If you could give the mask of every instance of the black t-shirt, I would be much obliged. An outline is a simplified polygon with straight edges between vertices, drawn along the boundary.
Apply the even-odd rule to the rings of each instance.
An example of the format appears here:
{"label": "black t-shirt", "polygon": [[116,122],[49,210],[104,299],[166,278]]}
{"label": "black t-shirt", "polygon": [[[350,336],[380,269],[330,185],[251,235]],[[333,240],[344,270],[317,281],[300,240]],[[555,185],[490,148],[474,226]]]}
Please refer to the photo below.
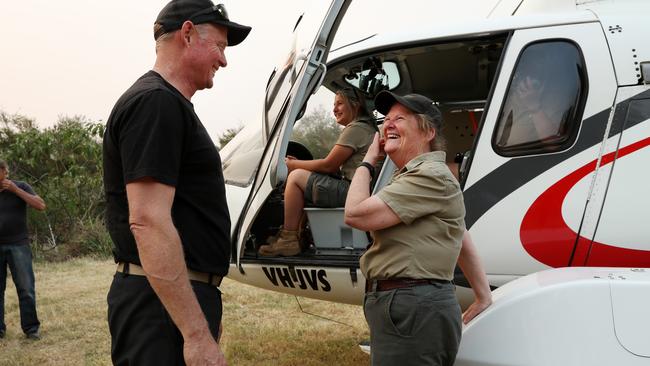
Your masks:
{"label": "black t-shirt", "polygon": [[[13,193],[6,190],[0,191],[0,245],[25,245],[29,243],[27,224],[27,205],[25,201]],[[13,181],[18,187],[30,194],[35,195],[34,191],[30,185],[24,182],[18,181]]]}
{"label": "black t-shirt", "polygon": [[114,257],[117,262],[128,262],[140,264],[136,243],[129,227],[125,184],[144,177],[151,177],[161,183],[175,187],[175,194],[172,210],[172,219],[181,239],[187,267],[194,270],[221,275],[227,274],[230,254],[230,221],[225,194],[225,189],[220,157],[217,149],[194,111],[193,105],[175,88],[154,71],[149,71],[121,96],[114,107],[108,120],[103,141],[104,186],[106,198],[106,224],[114,245]]}

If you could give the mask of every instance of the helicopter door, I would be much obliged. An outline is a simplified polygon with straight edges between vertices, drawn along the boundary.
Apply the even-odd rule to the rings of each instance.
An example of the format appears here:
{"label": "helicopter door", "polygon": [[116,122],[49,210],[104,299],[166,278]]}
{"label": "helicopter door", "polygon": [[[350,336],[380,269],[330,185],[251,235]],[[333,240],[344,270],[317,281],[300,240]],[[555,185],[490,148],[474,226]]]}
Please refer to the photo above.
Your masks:
{"label": "helicopter door", "polygon": [[241,258],[250,228],[258,212],[273,189],[283,183],[287,176],[287,170],[284,160],[294,122],[299,119],[310,95],[320,84],[325,74],[327,56],[337,28],[351,0],[334,0],[329,3],[315,0],[313,8],[302,16],[294,32],[295,38],[292,51],[283,66],[283,70],[274,72],[267,88],[267,95],[265,99],[264,114],[265,133],[268,138],[260,167],[256,175],[251,193],[235,230],[237,249],[237,264],[241,272]]}
{"label": "helicopter door", "polygon": [[[517,275],[552,267],[569,266],[579,234],[593,229],[595,217],[585,217],[585,208],[591,193],[590,185],[578,185],[570,178],[598,159],[617,87],[610,55],[600,24],[595,22],[515,31],[508,42],[499,74],[484,114],[484,120],[463,185],[467,211],[466,224],[480,245],[491,248],[500,255],[483,256],[488,273]],[[600,173],[596,167],[583,175],[590,180]]]}

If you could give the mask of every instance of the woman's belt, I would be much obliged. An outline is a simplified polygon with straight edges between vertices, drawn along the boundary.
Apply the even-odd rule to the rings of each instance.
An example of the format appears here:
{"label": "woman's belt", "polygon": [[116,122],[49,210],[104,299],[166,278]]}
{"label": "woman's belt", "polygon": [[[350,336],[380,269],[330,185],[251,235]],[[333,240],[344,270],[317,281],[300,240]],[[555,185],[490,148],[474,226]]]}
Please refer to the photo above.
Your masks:
{"label": "woman's belt", "polygon": [[398,278],[393,279],[373,280],[366,280],[365,292],[369,292],[380,291],[384,291],[402,288],[406,288],[424,285],[433,284],[449,284],[452,282],[448,280],[436,279],[420,279]]}

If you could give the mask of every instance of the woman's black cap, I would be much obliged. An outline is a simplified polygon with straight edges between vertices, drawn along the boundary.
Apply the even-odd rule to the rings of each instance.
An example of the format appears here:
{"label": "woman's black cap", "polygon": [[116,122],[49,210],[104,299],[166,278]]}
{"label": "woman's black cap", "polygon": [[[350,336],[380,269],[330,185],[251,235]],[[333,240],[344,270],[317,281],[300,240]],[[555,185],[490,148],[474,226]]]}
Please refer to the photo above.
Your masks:
{"label": "woman's black cap", "polygon": [[228,29],[228,46],[234,46],[242,42],[249,34],[251,27],[243,25],[230,21],[224,5],[222,4],[215,5],[211,0],[172,0],[161,10],[155,22],[156,24],[160,24],[161,28],[153,35],[156,40],[163,34],[180,29],[185,21],[190,21],[195,24],[210,23],[216,24],[224,26]]}
{"label": "woman's black cap", "polygon": [[442,115],[439,109],[434,104],[432,100],[420,94],[407,94],[403,96],[398,95],[389,91],[381,91],[375,98],[375,107],[381,114],[386,115],[394,104],[398,103],[418,114],[424,114],[429,116],[438,129],[442,126]]}

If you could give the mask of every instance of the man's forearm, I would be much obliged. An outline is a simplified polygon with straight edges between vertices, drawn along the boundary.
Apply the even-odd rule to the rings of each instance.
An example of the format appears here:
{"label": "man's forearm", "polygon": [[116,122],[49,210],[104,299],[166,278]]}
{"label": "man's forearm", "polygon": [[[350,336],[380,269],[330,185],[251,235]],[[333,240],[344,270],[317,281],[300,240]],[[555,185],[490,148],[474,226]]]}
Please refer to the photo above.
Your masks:
{"label": "man's forearm", "polygon": [[40,211],[44,210],[46,207],[45,203],[42,198],[37,195],[33,195],[25,191],[19,187],[17,187],[13,193],[24,201],[31,207]]}
{"label": "man's forearm", "polygon": [[170,220],[169,224],[149,225],[132,224],[131,228],[136,240],[141,262],[152,287],[186,340],[191,338],[204,336],[209,333],[208,324],[189,281],[181,244],[177,231]]}

